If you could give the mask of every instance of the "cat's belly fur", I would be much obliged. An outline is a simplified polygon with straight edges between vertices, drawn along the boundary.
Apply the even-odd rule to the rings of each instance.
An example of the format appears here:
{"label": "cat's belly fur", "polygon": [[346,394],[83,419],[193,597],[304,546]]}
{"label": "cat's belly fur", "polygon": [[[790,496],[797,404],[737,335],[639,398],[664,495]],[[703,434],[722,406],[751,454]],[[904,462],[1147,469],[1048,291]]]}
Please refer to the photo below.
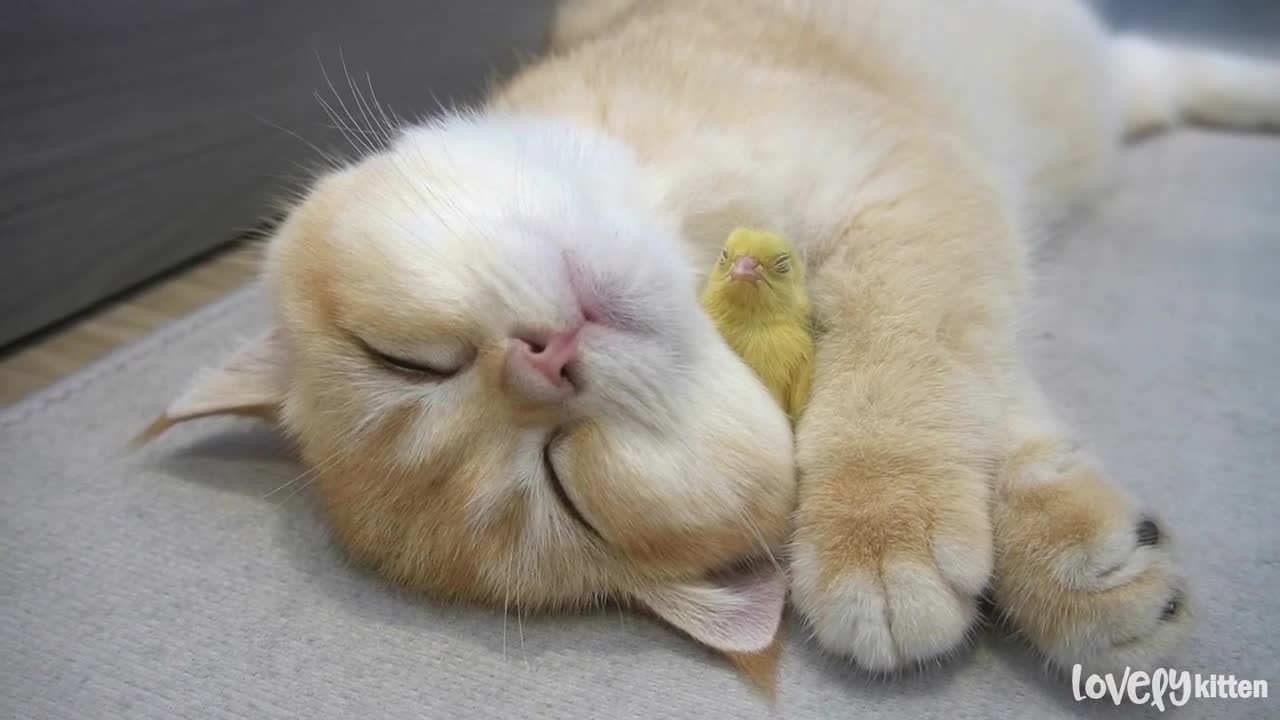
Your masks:
{"label": "cat's belly fur", "polygon": [[[865,205],[891,201],[911,187],[913,170],[898,151],[921,136],[966,158],[974,177],[990,184],[1011,217],[1061,204],[1098,182],[1110,160],[1114,119],[1098,115],[1096,96],[1106,91],[1103,68],[1082,66],[1075,58],[1099,53],[1071,53],[1071,46],[1101,41],[1097,26],[1072,3],[1047,3],[1039,18],[1012,7],[1032,0],[941,3],[919,0],[894,3],[823,0],[816,2],[767,2],[752,10],[736,0],[693,0],[681,3],[652,2],[649,21],[629,23],[623,32],[575,51],[601,54],[600,62],[544,62],[518,77],[493,99],[497,108],[553,114],[602,130],[626,143],[652,172],[660,210],[674,214],[683,227],[694,267],[707,267],[734,226],[757,226],[787,235],[804,251],[814,253]],[[1022,24],[1022,42],[996,42],[1005,58],[1039,56],[1048,68],[1038,73],[1004,65],[984,48],[949,48],[961,38],[982,38],[981,26],[1009,28]],[[794,14],[800,5],[823,16],[820,26],[832,34],[824,40]],[[953,59],[941,76],[937,60],[912,55],[929,46]],[[1052,92],[1029,86],[1021,78],[1047,75],[1056,79]],[[1053,47],[1054,52],[1023,53],[1020,46]],[[955,32],[956,22],[974,28],[974,33]],[[982,72],[982,82],[967,76]]]}

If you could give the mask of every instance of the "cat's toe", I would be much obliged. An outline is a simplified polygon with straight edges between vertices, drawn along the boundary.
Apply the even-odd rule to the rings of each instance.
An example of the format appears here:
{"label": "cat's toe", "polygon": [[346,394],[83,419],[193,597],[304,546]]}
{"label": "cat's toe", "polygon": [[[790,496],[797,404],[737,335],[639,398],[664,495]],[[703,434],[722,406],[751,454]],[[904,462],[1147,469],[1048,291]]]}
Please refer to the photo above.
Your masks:
{"label": "cat's toe", "polygon": [[792,550],[792,589],[795,605],[807,621],[816,640],[829,651],[852,660],[863,669],[885,673],[915,666],[954,653],[965,645],[978,615],[976,597],[953,586],[932,563],[899,560],[886,562],[878,572],[845,567],[828,578],[824,577],[816,549],[799,546]]}
{"label": "cat's toe", "polygon": [[1087,597],[1077,600],[1074,608],[1061,608],[1049,624],[1057,626],[1040,638],[1039,647],[1056,667],[1067,671],[1077,662],[1090,672],[1123,672],[1125,668],[1150,669],[1170,655],[1188,629],[1189,613],[1186,593],[1179,585],[1158,577],[1117,588],[1112,597]]}
{"label": "cat's toe", "polygon": [[894,441],[842,441],[823,435],[797,451],[803,477],[789,558],[793,604],[823,647],[871,672],[891,672],[931,663],[964,647],[978,616],[978,598],[990,581],[994,561],[989,482],[981,462],[963,462],[948,454],[953,448],[940,440],[933,452],[904,452],[903,447],[920,447],[920,436]]}

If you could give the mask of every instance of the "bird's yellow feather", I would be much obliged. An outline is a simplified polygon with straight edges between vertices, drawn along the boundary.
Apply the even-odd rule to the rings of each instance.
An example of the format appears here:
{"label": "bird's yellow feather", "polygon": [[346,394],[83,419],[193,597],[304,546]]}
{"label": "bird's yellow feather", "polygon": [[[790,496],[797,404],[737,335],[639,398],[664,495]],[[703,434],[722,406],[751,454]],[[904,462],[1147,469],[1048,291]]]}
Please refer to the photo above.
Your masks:
{"label": "bird's yellow feather", "polygon": [[810,323],[810,305],[805,284],[803,265],[789,240],[776,234],[758,230],[739,228],[731,234],[709,277],[701,298],[702,304],[728,344],[755,372],[793,422],[797,420],[808,399],[815,352]]}

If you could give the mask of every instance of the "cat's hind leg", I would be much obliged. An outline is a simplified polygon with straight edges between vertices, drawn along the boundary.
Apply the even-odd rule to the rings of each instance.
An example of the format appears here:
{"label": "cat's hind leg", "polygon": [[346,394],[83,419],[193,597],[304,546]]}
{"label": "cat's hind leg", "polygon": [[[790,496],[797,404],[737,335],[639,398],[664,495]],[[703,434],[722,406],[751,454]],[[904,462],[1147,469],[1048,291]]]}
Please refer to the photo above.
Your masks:
{"label": "cat's hind leg", "polygon": [[1096,461],[1070,441],[1046,409],[1038,389],[1028,381],[1022,400],[1008,422],[1008,451],[997,470],[993,493],[993,525],[996,549],[992,597],[1001,614],[1054,665],[1067,670],[1079,662],[1092,672],[1123,671],[1125,666],[1148,669],[1169,653],[1189,624],[1189,601],[1184,582],[1169,552],[1170,538],[1167,528],[1136,501],[1110,483]]}

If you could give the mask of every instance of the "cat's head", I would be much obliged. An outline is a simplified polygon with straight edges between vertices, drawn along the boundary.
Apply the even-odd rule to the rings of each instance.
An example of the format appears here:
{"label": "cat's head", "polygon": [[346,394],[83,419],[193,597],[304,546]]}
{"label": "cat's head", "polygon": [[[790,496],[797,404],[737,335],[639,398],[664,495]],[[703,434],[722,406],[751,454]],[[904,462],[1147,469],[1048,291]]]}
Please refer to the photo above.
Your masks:
{"label": "cat's head", "polygon": [[790,425],[764,388],[726,346],[696,303],[695,274],[679,245],[678,229],[654,211],[653,193],[626,152],[607,139],[527,119],[453,119],[406,132],[390,149],[321,179],[270,241],[264,273],[275,305],[276,327],[197,379],[160,425],[224,412],[271,417],[296,442],[339,541],[354,556],[399,581],[437,596],[532,608],[570,608],[610,597],[643,605],[710,646],[745,653],[768,646],[778,625],[785,588],[782,573],[771,561],[785,540],[795,492]]}

